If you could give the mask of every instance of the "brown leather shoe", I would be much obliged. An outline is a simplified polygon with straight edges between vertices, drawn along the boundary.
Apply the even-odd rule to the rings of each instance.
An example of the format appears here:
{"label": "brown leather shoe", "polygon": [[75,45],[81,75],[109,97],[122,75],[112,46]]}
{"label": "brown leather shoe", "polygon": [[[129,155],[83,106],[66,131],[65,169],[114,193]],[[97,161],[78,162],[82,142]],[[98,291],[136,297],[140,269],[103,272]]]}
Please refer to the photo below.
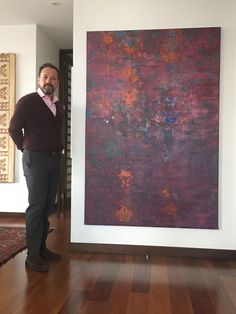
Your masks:
{"label": "brown leather shoe", "polygon": [[46,248],[45,249],[41,251],[41,257],[46,260],[61,260],[62,258],[62,256],[61,255],[51,251],[52,250],[50,250]]}
{"label": "brown leather shoe", "polygon": [[29,256],[26,258],[25,265],[27,266],[32,270],[36,272],[47,272],[49,271],[49,267],[48,266],[43,260],[40,256]]}

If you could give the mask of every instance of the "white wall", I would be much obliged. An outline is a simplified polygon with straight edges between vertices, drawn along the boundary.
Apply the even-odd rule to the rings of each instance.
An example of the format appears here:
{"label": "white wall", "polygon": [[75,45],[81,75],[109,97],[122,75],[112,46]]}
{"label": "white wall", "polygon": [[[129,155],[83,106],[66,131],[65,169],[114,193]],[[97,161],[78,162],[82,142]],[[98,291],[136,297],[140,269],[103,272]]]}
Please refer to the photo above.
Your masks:
{"label": "white wall", "polygon": [[[59,50],[47,37],[40,29],[37,25],[5,25],[0,27],[0,53],[16,53],[16,101],[25,94],[35,91],[36,87],[36,79],[38,72],[38,67],[39,63],[50,62],[54,62],[57,66],[59,62]],[[27,206],[27,192],[25,180],[23,174],[21,160],[23,154],[16,149],[15,152],[15,183],[0,183],[0,212],[24,212]]]}
{"label": "white wall", "polygon": [[[36,61],[35,57],[36,53],[36,25],[6,25],[4,26],[0,26],[0,51],[3,53],[16,53],[16,100],[25,94],[30,92],[35,89]],[[21,161],[22,153],[15,149],[15,183],[0,183],[0,212],[22,212],[25,210],[27,203],[27,193],[24,176],[23,175],[21,165]]]}
{"label": "white wall", "polygon": [[[91,243],[124,244],[205,248],[228,249],[236,249],[236,230],[235,226],[236,218],[236,171],[235,167],[236,147],[236,126],[235,120],[236,88],[236,21],[235,17],[236,7],[236,0],[197,0],[122,0],[118,1],[108,0],[74,0],[74,54],[72,124],[72,158],[73,163],[72,186],[72,222],[71,241],[77,243]],[[219,201],[219,214],[220,226],[219,230],[209,230],[135,227],[103,226],[84,225],[84,163],[86,89],[86,31],[113,30],[155,29],[172,28],[201,27],[209,27],[211,26],[222,27],[221,62],[220,100],[220,130]]]}
{"label": "white wall", "polygon": [[[59,51],[58,47],[54,44],[53,40],[46,35],[39,26],[37,26],[36,39],[36,65],[37,73],[38,75],[38,70],[41,64],[48,62],[50,62],[54,64],[59,67]],[[36,80],[37,82],[37,77]]]}

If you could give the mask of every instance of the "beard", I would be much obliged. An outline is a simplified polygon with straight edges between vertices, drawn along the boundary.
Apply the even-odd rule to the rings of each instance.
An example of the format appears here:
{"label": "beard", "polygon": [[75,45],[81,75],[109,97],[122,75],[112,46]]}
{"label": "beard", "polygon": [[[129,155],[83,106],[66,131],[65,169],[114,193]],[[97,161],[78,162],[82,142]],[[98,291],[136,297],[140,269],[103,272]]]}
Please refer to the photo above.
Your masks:
{"label": "beard", "polygon": [[54,93],[55,89],[53,85],[49,83],[47,84],[46,84],[42,87],[42,91],[46,94],[44,95],[52,95]]}

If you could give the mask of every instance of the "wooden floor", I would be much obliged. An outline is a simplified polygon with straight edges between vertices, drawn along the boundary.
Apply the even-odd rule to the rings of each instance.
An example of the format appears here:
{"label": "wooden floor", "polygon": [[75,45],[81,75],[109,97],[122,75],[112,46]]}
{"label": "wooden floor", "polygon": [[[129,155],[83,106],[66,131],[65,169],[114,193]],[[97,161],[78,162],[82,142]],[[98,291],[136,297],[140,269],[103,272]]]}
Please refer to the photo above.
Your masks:
{"label": "wooden floor", "polygon": [[[54,231],[49,234],[49,246],[56,251],[61,252],[64,258],[58,262],[50,262],[50,273],[35,273],[24,268],[26,254],[25,250],[0,267],[0,314],[38,314],[62,313],[66,314],[78,313],[89,314],[186,314],[236,314],[236,260],[218,260],[183,258],[157,257],[152,256],[147,260],[145,256],[88,254],[69,251],[70,218],[68,214],[59,216],[54,214],[51,218],[51,225],[55,227]],[[24,219],[0,218],[0,224],[11,224],[15,225],[24,224]]]}

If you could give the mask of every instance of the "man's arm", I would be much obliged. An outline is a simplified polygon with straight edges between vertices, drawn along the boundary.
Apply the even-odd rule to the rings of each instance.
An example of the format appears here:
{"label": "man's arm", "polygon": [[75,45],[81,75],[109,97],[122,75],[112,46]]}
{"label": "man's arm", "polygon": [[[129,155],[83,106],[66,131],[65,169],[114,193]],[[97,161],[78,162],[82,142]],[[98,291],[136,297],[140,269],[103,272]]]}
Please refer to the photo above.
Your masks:
{"label": "man's arm", "polygon": [[14,113],[10,121],[8,132],[15,144],[19,150],[23,151],[23,143],[24,135],[23,130],[25,123],[27,119],[27,107],[24,101],[19,100],[17,104],[16,105]]}

